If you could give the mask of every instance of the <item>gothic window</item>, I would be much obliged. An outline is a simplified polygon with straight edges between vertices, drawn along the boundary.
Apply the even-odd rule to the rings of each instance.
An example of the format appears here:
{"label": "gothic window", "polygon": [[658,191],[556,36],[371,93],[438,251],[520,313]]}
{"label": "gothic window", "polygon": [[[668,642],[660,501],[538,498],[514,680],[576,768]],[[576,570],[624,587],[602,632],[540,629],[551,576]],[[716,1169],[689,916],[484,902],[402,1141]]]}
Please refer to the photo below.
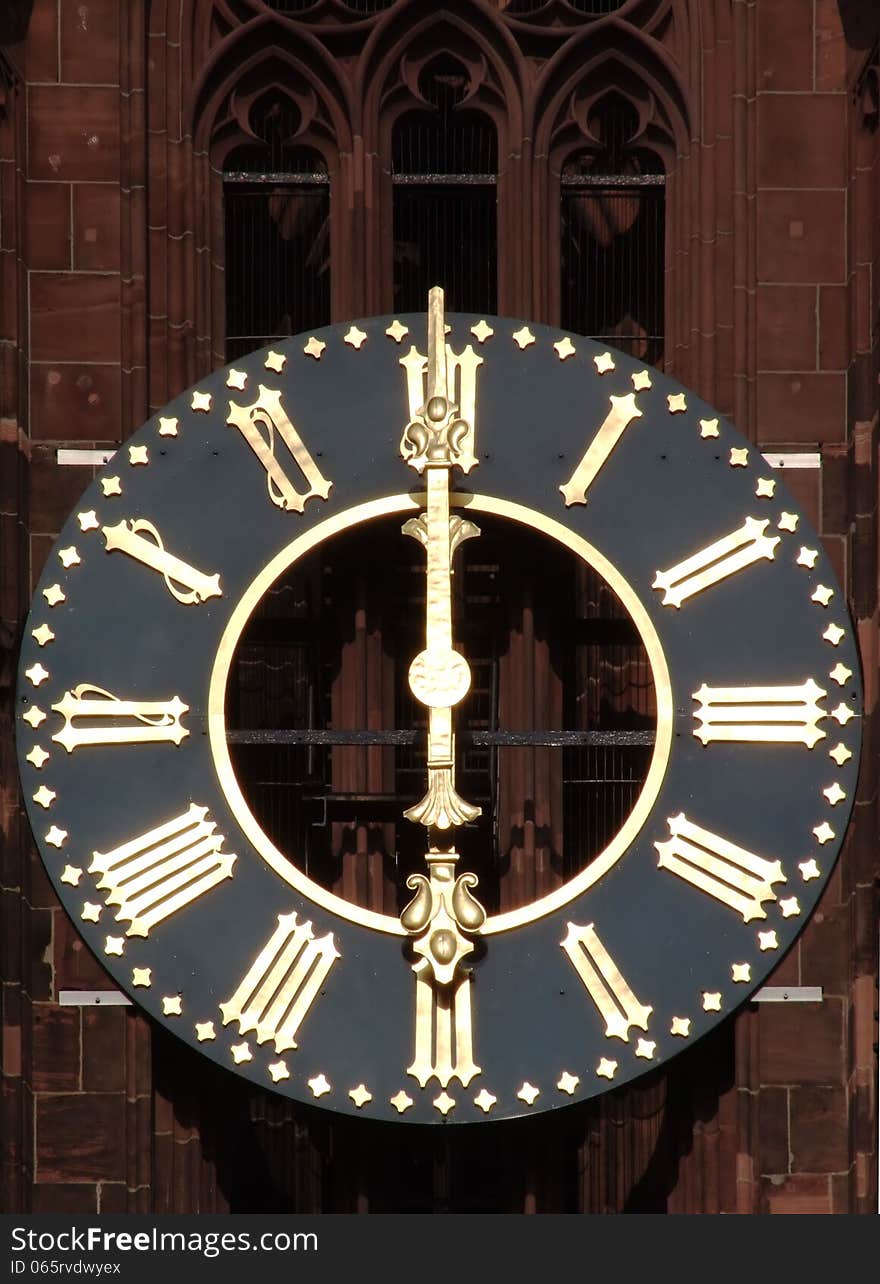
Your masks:
{"label": "gothic window", "polygon": [[295,106],[286,98],[274,95],[254,108],[251,122],[260,141],[238,147],[228,155],[224,169],[224,191],[226,254],[226,360],[230,361],[282,337],[330,323],[330,277],[329,248],[330,186],[326,162],[315,150],[292,144],[298,120]]}
{"label": "gothic window", "polygon": [[564,328],[589,335],[654,364],[662,361],[664,337],[665,176],[657,154],[631,143],[639,124],[636,110],[618,94],[608,94],[590,116],[589,127],[598,144],[577,152],[566,161],[561,175],[561,323]]}
{"label": "gothic window", "polygon": [[463,107],[468,81],[464,66],[446,55],[431,62],[421,76],[419,87],[427,108],[405,114],[395,124],[392,141],[392,179],[394,190],[394,307],[396,311],[423,310],[429,286],[443,282],[449,310],[495,312],[497,293],[497,218],[496,211],[497,145],[495,129],[486,116]]}

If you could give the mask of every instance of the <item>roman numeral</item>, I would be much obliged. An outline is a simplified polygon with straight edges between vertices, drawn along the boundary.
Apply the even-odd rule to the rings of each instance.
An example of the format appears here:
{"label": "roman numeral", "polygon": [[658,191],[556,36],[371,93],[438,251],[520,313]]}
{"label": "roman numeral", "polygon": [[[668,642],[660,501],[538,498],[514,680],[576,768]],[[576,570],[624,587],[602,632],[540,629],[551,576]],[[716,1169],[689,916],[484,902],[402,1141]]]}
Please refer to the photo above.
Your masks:
{"label": "roman numeral", "polygon": [[560,944],[568,956],[605,1023],[605,1036],[629,1041],[629,1028],[634,1025],[645,1032],[648,1027],[648,1019],[653,1009],[639,1002],[596,933],[593,924],[582,926],[569,922],[567,936]]}
{"label": "roman numeral", "polygon": [[664,591],[663,604],[679,608],[683,601],[761,559],[773,560],[780,537],[769,537],[764,535],[770,519],[760,520],[749,517],[739,529],[722,538],[666,571],[657,572],[652,587]]}
{"label": "roman numeral", "polygon": [[130,921],[126,935],[146,937],[154,926],[193,902],[224,880],[232,877],[236,855],[219,852],[225,838],[214,833],[216,823],[207,819],[208,808],[193,803],[186,812],[106,853],[94,852],[89,872],[101,875],[96,887],[110,890],[105,904],[118,907],[116,921]]}
{"label": "roman numeral", "polygon": [[241,1035],[255,1030],[259,1045],[273,1038],[276,1053],[296,1049],[295,1036],[335,962],[341,956],[335,945],[332,932],[316,940],[310,922],[298,923],[296,913],[278,916],[278,925],[231,998],[220,1006],[224,1025],[237,1020]]}
{"label": "roman numeral", "polygon": [[628,426],[643,415],[637,406],[634,393],[622,397],[610,396],[611,409],[569,480],[559,488],[567,506],[586,503],[586,492],[615,447]]}
{"label": "roman numeral", "polygon": [[415,1057],[407,1072],[424,1088],[431,1078],[436,1078],[444,1090],[454,1077],[465,1087],[481,1069],[473,1061],[473,1049],[470,974],[460,972],[456,980],[447,985],[439,985],[429,978],[430,966],[424,958],[412,968],[416,974]]}
{"label": "roman numeral", "polygon": [[798,686],[713,688],[703,685],[693,696],[700,704],[693,717],[702,724],[693,734],[705,744],[715,741],[801,743],[811,749],[827,734],[816,725],[826,714],[817,702],[826,696],[826,692],[811,679]]}
{"label": "roman numeral", "polygon": [[[272,503],[283,510],[301,513],[309,500],[315,498],[327,499],[333,483],[324,478],[282,405],[281,392],[259,384],[259,396],[251,406],[240,406],[230,401],[227,424],[238,429],[266,473],[268,493]],[[306,490],[297,490],[277,456],[279,441],[286,450],[288,459],[294,463],[309,486]]]}
{"label": "roman numeral", "polygon": [[161,536],[155,526],[145,519],[124,519],[115,526],[101,528],[105,539],[107,552],[120,551],[159,573],[173,597],[183,604],[201,603],[211,597],[222,595],[218,574],[206,575],[165,550]]}
{"label": "roman numeral", "polygon": [[767,917],[762,902],[777,900],[772,884],[786,881],[779,861],[771,862],[728,841],[692,823],[683,813],[667,820],[671,839],[653,844],[659,853],[658,867],[667,870],[741,914],[744,922]]}
{"label": "roman numeral", "polygon": [[[467,424],[467,430],[456,441],[456,464],[467,474],[477,462],[475,454],[476,373],[484,358],[475,353],[470,344],[457,355],[447,343],[446,352],[447,384],[449,396],[457,407],[457,415]],[[427,394],[426,382],[428,359],[413,346],[400,361],[406,372],[409,415],[410,422],[416,420],[424,406]],[[424,464],[417,470],[422,472]]]}
{"label": "roman numeral", "polygon": [[[66,692],[60,701],[51,708],[65,719],[64,727],[51,738],[62,745],[68,753],[84,745],[113,744],[138,744],[169,742],[179,745],[190,732],[179,721],[189,707],[176,696],[165,701],[143,701],[121,700],[105,690],[90,684],[82,684]],[[86,726],[74,725],[84,721]]]}

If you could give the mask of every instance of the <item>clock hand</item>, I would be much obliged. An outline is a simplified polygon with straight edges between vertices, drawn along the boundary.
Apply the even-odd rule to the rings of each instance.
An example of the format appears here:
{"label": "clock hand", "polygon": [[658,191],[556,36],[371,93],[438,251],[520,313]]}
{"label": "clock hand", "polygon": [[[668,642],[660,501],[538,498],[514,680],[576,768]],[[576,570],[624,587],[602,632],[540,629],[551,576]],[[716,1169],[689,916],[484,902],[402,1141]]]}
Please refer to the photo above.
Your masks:
{"label": "clock hand", "polygon": [[467,694],[471,680],[470,668],[464,657],[454,649],[452,636],[451,567],[453,553],[462,541],[480,534],[474,523],[450,514],[449,492],[452,468],[459,464],[461,447],[469,428],[452,402],[448,385],[442,288],[434,287],[429,293],[427,391],[424,407],[404,430],[400,451],[407,463],[426,478],[427,510],[404,525],[403,532],[419,540],[426,547],[427,573],[426,647],[413,660],[408,674],[411,691],[429,710],[428,755],[428,789],[422,800],[404,813],[408,819],[443,830],[475,819],[482,809],[465,801],[455,789],[453,707]]}

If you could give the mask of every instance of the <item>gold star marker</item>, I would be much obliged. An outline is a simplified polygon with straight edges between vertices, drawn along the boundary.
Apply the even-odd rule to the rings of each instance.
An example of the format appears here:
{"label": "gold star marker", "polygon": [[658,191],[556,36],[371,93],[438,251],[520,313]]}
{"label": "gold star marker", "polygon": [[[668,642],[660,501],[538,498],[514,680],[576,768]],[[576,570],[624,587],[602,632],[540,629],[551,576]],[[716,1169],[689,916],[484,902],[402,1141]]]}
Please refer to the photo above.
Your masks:
{"label": "gold star marker", "polygon": [[814,858],[808,860],[800,863],[798,867],[801,873],[802,879],[806,882],[821,876],[821,872]]}
{"label": "gold star marker", "polygon": [[84,533],[93,529],[98,529],[99,524],[96,515],[95,510],[88,510],[78,514],[77,519],[81,529]]}
{"label": "gold star marker", "polygon": [[81,919],[85,921],[98,922],[102,911],[102,905],[85,901],[81,910]]}
{"label": "gold star marker", "polygon": [[763,932],[757,932],[759,947],[762,951],[766,951],[778,948],[778,940],[775,930]]}
{"label": "gold star marker", "polygon": [[704,1011],[721,1011],[721,992],[704,992],[702,994],[702,1006]]}
{"label": "gold star marker", "polygon": [[674,1015],[670,1028],[670,1034],[679,1037],[689,1037],[691,1020],[688,1018],[682,1018]]}
{"label": "gold star marker", "polygon": [[60,849],[66,841],[68,836],[68,832],[53,825],[45,836],[45,841],[50,844]]}
{"label": "gold star marker", "polygon": [[563,339],[557,342],[552,345],[560,360],[564,361],[576,352],[576,348],[567,335]]}
{"label": "gold star marker", "polygon": [[831,827],[827,822],[823,821],[820,825],[814,827],[812,831],[821,846],[834,839],[835,833]]}
{"label": "gold star marker", "polygon": [[618,1062],[603,1057],[600,1061],[596,1069],[597,1076],[605,1078],[609,1080],[613,1079],[618,1066]]}
{"label": "gold star marker", "polygon": [[35,745],[33,749],[26,755],[26,759],[38,770],[40,770],[49,757],[49,754],[39,746]]}
{"label": "gold star marker", "polygon": [[159,427],[158,431],[160,436],[177,437],[179,429],[179,420],[175,417],[159,417]]}
{"label": "gold star marker", "polygon": [[797,514],[783,511],[778,522],[778,528],[792,533],[796,531],[799,519]]}
{"label": "gold star marker", "polygon": [[43,595],[50,607],[54,607],[58,604],[66,600],[66,595],[59,584],[55,584],[48,587],[43,590]]}
{"label": "gold star marker", "polygon": [[574,1075],[567,1071],[564,1071],[561,1076],[556,1085],[557,1089],[570,1095],[573,1095],[580,1081],[579,1076]]}
{"label": "gold star marker", "polygon": [[152,986],[151,967],[134,967],[132,971],[132,983],[133,987],[139,987],[148,988]]}
{"label": "gold star marker", "polygon": [[210,393],[195,391],[192,396],[191,403],[191,411],[205,413],[210,412],[212,402],[212,398]]}
{"label": "gold star marker", "polygon": [[479,322],[470,328],[471,332],[482,345],[486,340],[494,335],[494,330],[483,318]]}
{"label": "gold star marker", "polygon": [[751,981],[751,971],[749,963],[735,963],[731,965],[731,977],[733,982],[740,983],[746,983]]}
{"label": "gold star marker", "polygon": [[28,722],[35,730],[47,717],[46,713],[36,705],[32,705],[25,714],[22,715],[24,721]]}
{"label": "gold star marker", "polygon": [[57,796],[56,792],[43,785],[33,794],[33,801],[45,809],[48,808]]}
{"label": "gold star marker", "polygon": [[798,915],[802,911],[797,899],[795,896],[788,898],[779,901],[779,907],[784,917],[786,918]]}
{"label": "gold star marker", "polygon": [[846,725],[850,720],[856,716],[853,710],[841,702],[835,709],[831,711],[831,716],[835,718],[840,725]]}
{"label": "gold star marker", "polygon": [[635,1050],[635,1056],[645,1059],[653,1059],[656,1047],[656,1042],[640,1038],[637,1042]]}
{"label": "gold star marker", "polygon": [[413,1100],[402,1088],[395,1096],[390,1098],[389,1102],[399,1114],[402,1114],[413,1105]]}
{"label": "gold star marker", "polygon": [[59,550],[58,556],[64,567],[68,569],[73,566],[80,564],[81,560],[79,553],[75,546],[70,546],[66,548]]}
{"label": "gold star marker", "polygon": [[497,1101],[497,1097],[483,1088],[480,1092],[474,1099],[474,1104],[486,1114],[489,1112]]}
{"label": "gold star marker", "polygon": [[227,375],[226,384],[227,387],[238,390],[244,390],[246,386],[248,376],[246,371],[242,371],[234,368],[230,368]]}
{"label": "gold star marker", "polygon": [[48,671],[38,662],[25,671],[26,675],[33,685],[37,687],[50,676]]}
{"label": "gold star marker", "polygon": [[131,466],[144,465],[149,465],[148,447],[144,445],[132,446],[128,447],[129,462]]}
{"label": "gold star marker", "polygon": [[122,494],[121,482],[119,476],[112,476],[101,479],[101,486],[104,497],[109,497]]}
{"label": "gold star marker", "polygon": [[179,994],[172,996],[163,996],[162,1001],[163,1015],[168,1016],[178,1016],[182,1015],[182,998]]}
{"label": "gold star marker", "polygon": [[844,635],[844,629],[835,624],[829,624],[825,631],[823,632],[822,637],[834,646],[838,646]]}
{"label": "gold star marker", "polygon": [[731,467],[743,467],[747,466],[748,456],[748,448],[732,448],[730,452],[729,461]]}
{"label": "gold star marker", "polygon": [[813,568],[818,557],[818,550],[802,546],[799,551],[796,563],[809,569]]}
{"label": "gold star marker", "polygon": [[60,881],[70,886],[77,887],[79,880],[82,877],[83,869],[66,864],[60,877]]}
{"label": "gold star marker", "polygon": [[353,323],[342,340],[357,350],[359,350],[367,338],[367,334],[356,326]]}
{"label": "gold star marker", "polygon": [[239,1064],[248,1062],[252,1060],[252,1053],[246,1040],[241,1043],[230,1047],[230,1051],[235,1064]]}
{"label": "gold star marker", "polygon": [[53,640],[56,636],[49,626],[44,623],[32,631],[32,635],[37,641],[40,646],[43,647]]}
{"label": "gold star marker", "polygon": [[365,1104],[372,1100],[372,1095],[363,1083],[361,1083],[353,1089],[349,1090],[348,1094],[358,1109],[362,1109]]}
{"label": "gold star marker", "polygon": [[456,1103],[455,1099],[451,1098],[444,1089],[434,1100],[432,1105],[445,1116],[453,1109]]}
{"label": "gold star marker", "polygon": [[756,496],[766,498],[772,498],[774,493],[776,484],[775,479],[762,478],[758,479],[755,492]]}
{"label": "gold star marker", "polygon": [[311,336],[303,348],[304,355],[310,356],[316,360],[320,360],[324,350],[327,346],[325,342],[318,339],[314,336]]}
{"label": "gold star marker", "polygon": [[825,607],[827,607],[829,602],[834,595],[834,589],[820,584],[816,588],[811,596],[811,600],[815,601]]}
{"label": "gold star marker", "polygon": [[668,410],[670,414],[684,413],[687,409],[686,395],[683,393],[668,395],[667,400]]}
{"label": "gold star marker", "polygon": [[213,1021],[206,1021],[201,1023],[195,1023],[195,1031],[199,1042],[214,1040],[216,1035]]}
{"label": "gold star marker", "polygon": [[834,806],[838,803],[844,800],[847,796],[846,792],[841,788],[836,781],[833,784],[822,791],[831,806]]}
{"label": "gold star marker", "polygon": [[526,325],[513,333],[512,337],[522,351],[535,342],[535,337]]}
{"label": "gold star marker", "polygon": [[282,372],[287,359],[286,355],[270,350],[265,359],[264,367],[278,373]]}
{"label": "gold star marker", "polygon": [[829,677],[842,687],[847,682],[852,675],[852,670],[839,662],[831,672],[830,670]]}
{"label": "gold star marker", "polygon": [[[409,332],[409,328],[401,323],[397,318],[385,329],[385,334],[390,337],[398,344]],[[472,332],[476,333],[476,327],[472,327]]]}
{"label": "gold star marker", "polygon": [[607,351],[594,357],[593,362],[599,375],[603,375],[612,371],[615,369],[615,363],[611,353]]}
{"label": "gold star marker", "polygon": [[318,1098],[332,1090],[329,1082],[323,1072],[322,1072],[308,1081],[308,1085],[315,1097]]}
{"label": "gold star marker", "polygon": [[520,1099],[530,1106],[534,1104],[534,1102],[540,1094],[540,1090],[528,1081],[524,1081],[516,1095]]}
{"label": "gold star marker", "polygon": [[836,762],[838,766],[841,766],[852,757],[851,751],[841,742],[829,751],[829,756]]}
{"label": "gold star marker", "polygon": [[105,943],[105,954],[111,955],[122,956],[124,947],[124,937],[119,937],[107,936]]}
{"label": "gold star marker", "polygon": [[649,389],[653,386],[649,371],[645,369],[632,374],[631,378],[633,387],[635,391],[640,391]]}
{"label": "gold star marker", "polygon": [[290,1073],[286,1063],[283,1059],[268,1065],[268,1070],[273,1082],[277,1083],[290,1078]]}
{"label": "gold star marker", "polygon": [[715,418],[713,419],[703,419],[699,421],[701,438],[707,439],[712,438],[716,438],[720,436],[719,420]]}

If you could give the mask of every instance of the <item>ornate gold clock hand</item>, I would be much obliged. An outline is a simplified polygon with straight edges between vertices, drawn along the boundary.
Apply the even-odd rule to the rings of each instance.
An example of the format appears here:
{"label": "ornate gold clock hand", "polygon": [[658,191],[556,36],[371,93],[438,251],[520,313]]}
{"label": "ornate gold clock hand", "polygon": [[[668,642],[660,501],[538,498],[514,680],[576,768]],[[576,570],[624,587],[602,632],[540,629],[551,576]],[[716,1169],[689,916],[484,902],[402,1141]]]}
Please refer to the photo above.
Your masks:
{"label": "ornate gold clock hand", "polygon": [[416,698],[429,708],[428,761],[428,789],[423,799],[404,813],[410,820],[443,830],[475,819],[482,809],[465,801],[455,790],[453,710],[470,688],[470,668],[464,657],[454,649],[452,637],[451,566],[453,553],[462,541],[480,534],[476,525],[456,515],[451,517],[449,499],[451,469],[461,462],[461,448],[469,429],[452,400],[448,383],[442,288],[432,287],[429,296],[428,321],[428,358],[425,403],[418,416],[406,426],[401,443],[401,455],[419,474],[426,473],[427,510],[405,524],[402,530],[425,545],[427,558],[426,648],[413,659],[409,672],[409,685]]}

